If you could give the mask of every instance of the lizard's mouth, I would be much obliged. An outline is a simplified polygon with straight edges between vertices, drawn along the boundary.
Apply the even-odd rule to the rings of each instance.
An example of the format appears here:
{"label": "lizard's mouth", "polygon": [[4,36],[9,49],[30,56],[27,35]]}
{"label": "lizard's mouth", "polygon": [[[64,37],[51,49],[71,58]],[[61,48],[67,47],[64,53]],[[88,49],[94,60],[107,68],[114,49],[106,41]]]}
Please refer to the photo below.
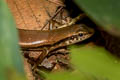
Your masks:
{"label": "lizard's mouth", "polygon": [[78,35],[74,35],[64,40],[64,44],[68,45],[76,43],[83,41],[87,39],[93,35],[93,33],[79,33]]}

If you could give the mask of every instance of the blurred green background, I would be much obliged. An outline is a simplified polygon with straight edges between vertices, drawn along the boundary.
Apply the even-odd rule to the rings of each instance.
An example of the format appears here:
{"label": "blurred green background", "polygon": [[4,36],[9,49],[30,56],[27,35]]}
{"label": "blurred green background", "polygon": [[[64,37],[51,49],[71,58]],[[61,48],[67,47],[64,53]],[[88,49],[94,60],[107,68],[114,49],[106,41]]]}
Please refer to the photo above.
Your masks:
{"label": "blurred green background", "polygon": [[120,9],[119,11],[120,5],[120,0],[74,0],[83,11],[97,24],[102,28],[111,34],[115,36],[119,36],[120,38],[120,19],[119,21],[120,17],[119,19],[120,15]]}

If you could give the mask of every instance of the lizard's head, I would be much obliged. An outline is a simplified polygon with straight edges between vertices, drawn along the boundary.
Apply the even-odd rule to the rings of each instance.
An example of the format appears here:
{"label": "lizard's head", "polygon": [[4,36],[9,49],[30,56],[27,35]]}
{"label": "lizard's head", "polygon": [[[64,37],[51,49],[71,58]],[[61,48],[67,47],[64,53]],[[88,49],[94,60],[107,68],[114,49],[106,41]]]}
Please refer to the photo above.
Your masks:
{"label": "lizard's head", "polygon": [[90,28],[83,24],[79,24],[81,25],[76,25],[72,27],[77,27],[74,33],[70,38],[69,36],[69,40],[68,38],[65,42],[67,45],[72,44],[79,42],[80,42],[87,39],[93,35],[94,33],[94,29]]}

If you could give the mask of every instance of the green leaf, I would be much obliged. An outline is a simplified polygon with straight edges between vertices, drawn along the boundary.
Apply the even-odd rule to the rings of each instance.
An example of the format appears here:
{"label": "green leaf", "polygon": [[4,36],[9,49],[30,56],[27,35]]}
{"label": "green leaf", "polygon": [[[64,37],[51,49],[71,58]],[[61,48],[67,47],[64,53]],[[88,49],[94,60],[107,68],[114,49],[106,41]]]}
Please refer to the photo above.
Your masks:
{"label": "green leaf", "polygon": [[12,73],[17,72],[22,75],[24,74],[23,65],[21,58],[20,49],[18,45],[18,40],[16,28],[15,23],[14,23],[12,15],[11,15],[9,10],[5,2],[5,0],[0,0],[0,80],[7,80],[9,77],[9,80],[10,80],[10,76],[12,76]]}
{"label": "green leaf", "polygon": [[86,74],[81,73],[83,72],[77,71],[71,72],[67,72],[63,71],[65,72],[57,72],[50,74],[48,74],[47,79],[50,80],[94,80],[94,78]]}
{"label": "green leaf", "polygon": [[81,9],[82,7],[83,11],[85,11],[91,18],[92,19],[106,30],[110,33],[113,34],[120,36],[120,15],[119,17],[120,12],[119,7],[120,9],[120,0],[75,0],[75,1],[80,7]]}
{"label": "green leaf", "polygon": [[112,55],[103,48],[95,47],[82,47],[80,48],[72,48],[71,53],[72,51],[72,62],[73,62],[75,66],[78,71],[83,72],[83,73],[88,75],[89,73],[89,76],[96,78],[97,79],[92,79],[94,80],[98,79],[96,80],[120,80],[120,59],[119,59],[113,55]]}

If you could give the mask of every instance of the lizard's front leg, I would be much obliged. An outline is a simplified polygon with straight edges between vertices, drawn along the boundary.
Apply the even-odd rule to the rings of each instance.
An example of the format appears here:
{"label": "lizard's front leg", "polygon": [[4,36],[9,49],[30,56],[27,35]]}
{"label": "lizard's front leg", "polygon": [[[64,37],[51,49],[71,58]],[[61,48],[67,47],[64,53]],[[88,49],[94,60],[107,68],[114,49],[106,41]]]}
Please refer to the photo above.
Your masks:
{"label": "lizard's front leg", "polygon": [[38,51],[42,51],[41,55],[39,55],[38,59],[37,59],[32,68],[32,70],[35,70],[39,64],[41,64],[44,59],[48,54],[49,51],[48,50],[46,47],[43,48]]}

